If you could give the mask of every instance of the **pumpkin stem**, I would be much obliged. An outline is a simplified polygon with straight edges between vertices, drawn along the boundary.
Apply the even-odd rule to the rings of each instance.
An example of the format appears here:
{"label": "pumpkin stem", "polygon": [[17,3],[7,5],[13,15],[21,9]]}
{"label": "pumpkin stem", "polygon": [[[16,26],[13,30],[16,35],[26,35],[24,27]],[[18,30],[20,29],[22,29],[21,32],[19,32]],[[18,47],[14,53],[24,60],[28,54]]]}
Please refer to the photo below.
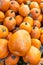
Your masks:
{"label": "pumpkin stem", "polygon": [[9,20],[12,20],[12,17],[10,17]]}
{"label": "pumpkin stem", "polygon": [[14,4],[12,1],[11,4]]}
{"label": "pumpkin stem", "polygon": [[13,55],[12,54],[12,58],[15,59],[17,57]]}
{"label": "pumpkin stem", "polygon": [[27,25],[27,22],[25,22],[25,25]]}
{"label": "pumpkin stem", "polygon": [[35,29],[36,25],[32,28]]}
{"label": "pumpkin stem", "polygon": [[12,9],[11,13],[15,12],[13,11]]}
{"label": "pumpkin stem", "polygon": [[3,28],[2,31],[5,32],[7,30]]}
{"label": "pumpkin stem", "polygon": [[35,12],[38,13],[38,11]]}

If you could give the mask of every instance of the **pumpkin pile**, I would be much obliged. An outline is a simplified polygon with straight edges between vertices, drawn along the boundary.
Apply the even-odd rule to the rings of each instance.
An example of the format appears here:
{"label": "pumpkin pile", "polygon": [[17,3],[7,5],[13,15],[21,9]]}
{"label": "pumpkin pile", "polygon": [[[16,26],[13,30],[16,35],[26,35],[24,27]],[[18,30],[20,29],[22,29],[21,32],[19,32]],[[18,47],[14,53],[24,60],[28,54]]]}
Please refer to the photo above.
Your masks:
{"label": "pumpkin pile", "polygon": [[43,65],[43,0],[0,0],[0,65]]}

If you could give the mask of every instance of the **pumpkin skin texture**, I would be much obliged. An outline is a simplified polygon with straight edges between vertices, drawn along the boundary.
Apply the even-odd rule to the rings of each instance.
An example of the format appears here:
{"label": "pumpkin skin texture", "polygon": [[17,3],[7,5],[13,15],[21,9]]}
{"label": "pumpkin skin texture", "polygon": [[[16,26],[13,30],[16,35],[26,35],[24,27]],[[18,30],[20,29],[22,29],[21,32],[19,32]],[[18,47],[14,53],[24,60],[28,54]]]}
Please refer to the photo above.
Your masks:
{"label": "pumpkin skin texture", "polygon": [[41,25],[40,21],[36,20],[34,20],[34,25],[32,26],[36,26],[35,25],[39,28],[41,27]]}
{"label": "pumpkin skin texture", "polygon": [[15,32],[9,40],[8,46],[11,53],[13,53],[15,55],[19,56],[23,56],[27,53],[31,46],[31,38],[28,32],[24,30],[17,30],[19,31]]}
{"label": "pumpkin skin texture", "polygon": [[40,40],[43,45],[43,33],[40,37]]}
{"label": "pumpkin skin texture", "polygon": [[31,42],[32,40],[32,45],[39,49],[40,49],[41,45],[41,41],[37,39],[32,38]]}
{"label": "pumpkin skin texture", "polygon": [[5,38],[8,40],[11,38],[12,34],[13,33],[9,32],[7,37]]}
{"label": "pumpkin skin texture", "polygon": [[7,16],[5,17],[14,17],[15,19],[15,12],[14,11],[9,9],[9,11],[8,9],[5,15]]}
{"label": "pumpkin skin texture", "polygon": [[38,16],[39,18],[40,13],[40,9],[36,8],[34,8],[30,10],[30,14],[32,15],[33,19],[37,19]]}
{"label": "pumpkin skin texture", "polygon": [[9,31],[13,30],[14,29],[16,25],[16,21],[14,17],[6,17],[3,24],[9,29]]}
{"label": "pumpkin skin texture", "polygon": [[21,22],[20,29],[23,29],[29,32],[30,34],[32,29],[32,28],[30,24],[27,22],[23,22],[22,24]]}
{"label": "pumpkin skin texture", "polygon": [[5,64],[8,65],[16,65],[18,63],[19,59],[19,57],[17,56],[12,55],[14,54],[9,54],[5,61]]}
{"label": "pumpkin skin texture", "polygon": [[0,22],[2,23],[4,21],[5,15],[1,10],[0,12]]}
{"label": "pumpkin skin texture", "polygon": [[39,10],[39,6],[37,2],[31,2],[30,5],[31,10],[33,8],[38,8]]}
{"label": "pumpkin skin texture", "polygon": [[43,0],[0,0],[0,65],[43,65]]}
{"label": "pumpkin skin texture", "polygon": [[7,37],[8,33],[8,30],[6,26],[2,25],[0,25],[0,38],[2,38]]}
{"label": "pumpkin skin texture", "polygon": [[40,33],[43,34],[43,27],[40,28]]}
{"label": "pumpkin skin texture", "polygon": [[16,1],[11,1],[10,4],[10,9],[14,11],[14,12],[18,12],[19,8],[19,3]]}
{"label": "pumpkin skin texture", "polygon": [[28,16],[26,17],[25,17],[23,21],[26,22],[27,22],[32,26],[33,26],[33,22],[34,22],[33,18],[29,16]]}
{"label": "pumpkin skin texture", "polygon": [[0,39],[0,59],[2,59],[6,57],[7,57],[9,52],[7,47],[8,45],[7,46],[8,42],[6,39]]}
{"label": "pumpkin skin texture", "polygon": [[39,3],[43,1],[41,0],[32,0],[37,2]]}
{"label": "pumpkin skin texture", "polygon": [[40,23],[42,20],[42,15],[41,13],[37,19]]}
{"label": "pumpkin skin texture", "polygon": [[31,33],[32,31],[31,36],[33,38],[39,39],[40,37],[40,29],[39,28],[35,26],[34,28],[33,26]]}
{"label": "pumpkin skin texture", "polygon": [[39,5],[41,9],[42,15],[43,13],[43,2],[42,2],[40,3],[39,4]]}
{"label": "pumpkin skin texture", "polygon": [[43,8],[43,2],[42,2],[39,4],[40,8]]}
{"label": "pumpkin skin texture", "polygon": [[17,27],[18,26],[22,23],[23,19],[24,18],[20,15],[18,15],[15,17],[16,23]]}
{"label": "pumpkin skin texture", "polygon": [[40,51],[35,47],[33,46],[32,45],[29,51],[26,56],[23,57],[24,62],[28,62],[27,63],[29,62],[34,65],[35,64],[36,64],[40,61],[41,55]]}
{"label": "pumpkin skin texture", "polygon": [[28,6],[24,4],[21,4],[21,7],[19,9],[19,14],[24,17],[26,17],[30,12],[30,10]]}
{"label": "pumpkin skin texture", "polygon": [[17,2],[21,4],[22,2],[23,4],[24,0],[17,0]]}
{"label": "pumpkin skin texture", "polygon": [[4,12],[8,10],[10,6],[10,0],[6,0],[2,1],[4,0],[0,0],[1,6],[0,6],[2,11],[4,11]]}

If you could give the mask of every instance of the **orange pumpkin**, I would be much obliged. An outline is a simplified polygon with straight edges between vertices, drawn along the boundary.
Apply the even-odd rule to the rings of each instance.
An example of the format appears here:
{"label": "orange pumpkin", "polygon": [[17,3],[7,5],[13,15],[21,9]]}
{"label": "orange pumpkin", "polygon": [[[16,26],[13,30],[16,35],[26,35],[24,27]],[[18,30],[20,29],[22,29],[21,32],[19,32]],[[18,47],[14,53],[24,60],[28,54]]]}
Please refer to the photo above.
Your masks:
{"label": "orange pumpkin", "polygon": [[4,12],[0,11],[0,22],[3,22],[5,17],[5,16]]}
{"label": "orange pumpkin", "polygon": [[35,20],[40,14],[40,9],[36,8],[34,8],[30,10],[30,13]]}
{"label": "orange pumpkin", "polygon": [[8,46],[11,53],[13,53],[15,55],[19,56],[23,56],[27,53],[31,46],[31,38],[28,32],[24,30],[19,30],[13,34],[9,40]]}
{"label": "orange pumpkin", "polygon": [[2,11],[7,11],[9,9],[10,5],[10,0],[3,0],[5,1],[1,0],[0,1],[1,6],[0,4],[0,6]]}
{"label": "orange pumpkin", "polygon": [[23,19],[24,18],[20,15],[18,15],[15,17],[16,23],[17,27],[18,26],[22,23]]}
{"label": "orange pumpkin", "polygon": [[30,10],[28,6],[24,4],[21,4],[20,8],[19,9],[19,14],[24,17],[28,15],[30,12]]}
{"label": "orange pumpkin", "polygon": [[32,28],[30,24],[27,22],[23,22],[22,24],[21,22],[20,29],[23,29],[29,32],[30,34],[32,29]]}
{"label": "orange pumpkin", "polygon": [[32,31],[31,36],[33,38],[39,39],[40,37],[40,29],[39,28],[35,26],[34,28],[33,26],[31,33]]}
{"label": "orange pumpkin", "polygon": [[12,55],[14,54],[9,54],[9,55],[5,60],[5,64],[8,65],[16,65],[18,63],[19,59],[19,57],[17,56]]}
{"label": "orange pumpkin", "polygon": [[16,25],[16,19],[15,21],[14,17],[6,17],[3,24],[7,27],[10,31],[14,29]]}
{"label": "orange pumpkin", "polygon": [[24,0],[17,0],[17,2],[21,4],[22,2],[23,4]]}
{"label": "orange pumpkin", "polygon": [[38,3],[33,1],[33,2],[30,3],[30,6],[31,10],[33,8],[39,8],[39,4]]}
{"label": "orange pumpkin", "polygon": [[32,40],[31,44],[32,42],[32,45],[39,49],[41,46],[41,41],[37,39],[32,38],[31,42]]}
{"label": "orange pumpkin", "polygon": [[41,25],[40,21],[36,20],[34,20],[34,25],[32,26],[37,26],[39,29],[41,26]]}
{"label": "orange pumpkin", "polygon": [[7,37],[8,33],[8,31],[7,27],[3,26],[5,25],[0,25],[0,38],[2,38]]}
{"label": "orange pumpkin", "polygon": [[40,30],[41,34],[43,34],[43,27],[41,27]]}
{"label": "orange pumpkin", "polygon": [[8,56],[9,51],[8,50],[8,46],[7,48],[8,41],[5,39],[0,39],[0,59],[2,59]]}
{"label": "orange pumpkin", "polygon": [[7,16],[5,17],[15,17],[15,12],[12,10],[8,10],[5,15]]}
{"label": "orange pumpkin", "polygon": [[34,65],[35,64],[36,64],[40,61],[41,55],[40,51],[36,48],[36,47],[32,46],[31,47],[27,54],[25,54],[27,55],[23,57],[24,62],[28,63],[29,62]]}
{"label": "orange pumpkin", "polygon": [[39,3],[43,1],[43,0],[32,0],[38,2]]}
{"label": "orange pumpkin", "polygon": [[19,3],[16,1],[11,1],[10,4],[10,9],[14,11],[15,12],[17,12],[19,9]]}
{"label": "orange pumpkin", "polygon": [[42,22],[42,15],[41,13],[37,19],[39,22]]}
{"label": "orange pumpkin", "polygon": [[43,33],[40,37],[40,40],[43,45]]}
{"label": "orange pumpkin", "polygon": [[26,22],[28,22],[32,27],[33,25],[33,21],[34,21],[32,17],[28,16],[26,17],[25,17],[23,21]]}

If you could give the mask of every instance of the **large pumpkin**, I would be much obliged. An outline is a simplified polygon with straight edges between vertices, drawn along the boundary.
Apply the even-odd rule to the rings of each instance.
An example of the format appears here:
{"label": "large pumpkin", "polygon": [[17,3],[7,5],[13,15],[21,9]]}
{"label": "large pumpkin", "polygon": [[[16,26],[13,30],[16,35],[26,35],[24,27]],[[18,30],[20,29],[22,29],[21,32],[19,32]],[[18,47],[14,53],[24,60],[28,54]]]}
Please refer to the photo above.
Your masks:
{"label": "large pumpkin", "polygon": [[11,36],[10,40],[9,38],[9,43],[8,44],[10,52],[18,56],[23,56],[27,53],[31,46],[31,40],[30,36],[28,32],[24,30],[20,30],[16,32]]}

